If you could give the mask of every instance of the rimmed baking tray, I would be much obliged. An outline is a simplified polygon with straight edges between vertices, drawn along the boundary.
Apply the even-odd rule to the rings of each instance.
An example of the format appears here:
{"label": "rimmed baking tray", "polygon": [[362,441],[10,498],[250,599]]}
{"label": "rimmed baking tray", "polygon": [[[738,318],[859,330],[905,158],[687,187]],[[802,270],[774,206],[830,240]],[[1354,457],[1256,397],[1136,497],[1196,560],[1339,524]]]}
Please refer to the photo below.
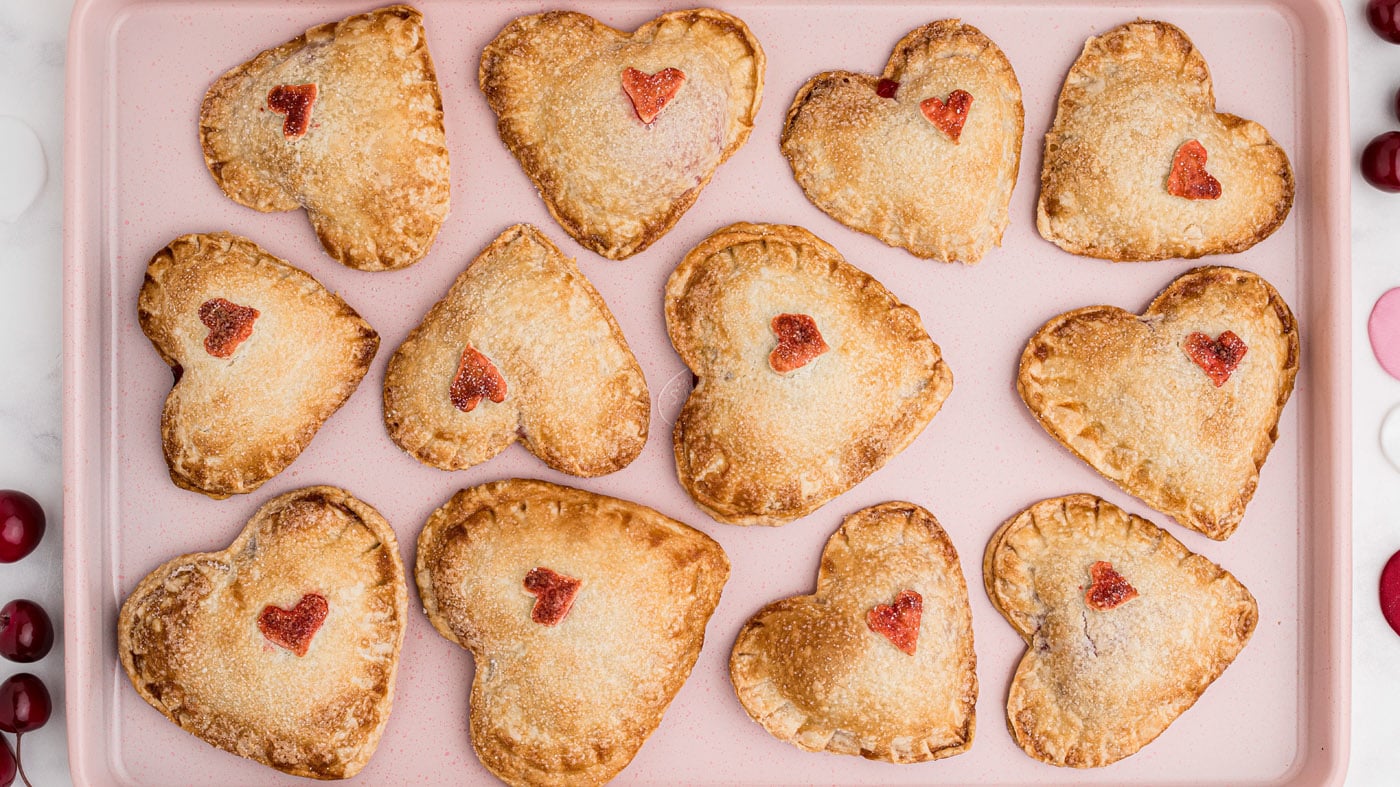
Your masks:
{"label": "rimmed baking tray", "polygon": [[[480,50],[511,17],[548,8],[538,3],[421,1],[443,94],[452,164],[452,214],[427,259],[405,271],[370,274],[344,269],[322,253],[302,213],[258,214],[223,197],[204,168],[197,136],[197,112],[206,87],[224,70],[317,24],[374,7],[368,3],[202,0],[79,0],[73,16],[68,62],[65,235],[65,586],[68,714],[72,771],[78,784],[273,784],[296,780],[216,750],[174,727],[136,697],[114,655],[117,605],[147,571],[177,553],[223,548],[261,502],[315,482],[340,485],[379,508],[398,531],[407,564],[424,517],[460,487],[512,476],[540,477],[643,502],[712,534],[735,565],[697,666],[663,722],[619,780],[656,783],[1321,784],[1341,781],[1348,751],[1350,533],[1348,164],[1345,32],[1341,10],[1332,0],[1116,3],[728,2],[721,5],[750,24],[769,56],[764,102],[753,134],[669,235],[630,261],[609,262],[575,245],[555,224],[499,138],[475,79]],[[1036,235],[1033,218],[1043,140],[1063,76],[1087,37],[1140,16],[1173,22],[1190,34],[1211,65],[1220,109],[1262,122],[1289,152],[1296,170],[1299,197],[1283,229],[1246,253],[1209,260],[1262,273],[1285,294],[1303,329],[1302,371],[1254,500],[1237,535],[1220,544],[1168,523],[1070,456],[1039,428],[1013,391],[1016,362],[1028,336],[1049,317],[1075,307],[1106,302],[1138,311],[1192,261],[1115,265],[1066,255]],[[694,507],[675,481],[669,433],[691,379],[666,339],[661,307],[662,283],[685,251],[717,227],[741,220],[802,224],[918,309],[951,366],[957,384],[944,409],[916,443],[868,480],[805,519],[779,529],[719,526]],[[1155,521],[1238,576],[1258,598],[1261,624],[1239,659],[1160,739],[1124,762],[1096,771],[1061,770],[1030,760],[1004,729],[1006,689],[1023,644],[981,593],[980,565],[987,539],[1003,520],[1041,497],[1090,491]],[[980,685],[979,730],[970,753],[910,767],[800,752],[751,723],[733,696],[726,670],[729,647],[742,623],[767,601],[812,590],[819,551],[844,514],[893,498],[920,503],[938,516],[958,549],[971,594]],[[655,401],[651,439],[639,460],[617,474],[585,481],[555,474],[518,447],[469,472],[445,473],[419,465],[389,442],[380,419],[380,389],[388,356],[471,258],[506,226],[532,221],[577,260],[612,308],[644,368]],[[179,233],[233,230],[308,271],[355,306],[382,333],[383,347],[363,385],[293,466],[252,495],[217,502],[173,487],[166,475],[156,426],[170,374],[136,326],[136,298],[148,257]],[[789,100],[810,74],[836,68],[877,72],[905,31],[945,16],[962,18],[998,41],[1017,71],[1025,95],[1026,131],[1021,169],[1004,244],[974,267],[923,262],[833,222],[802,198],[776,143]],[[471,657],[432,632],[413,595],[396,705],[381,746],[358,780],[366,784],[455,784],[490,780],[471,752],[466,722]],[[567,3],[628,31],[678,3]]]}

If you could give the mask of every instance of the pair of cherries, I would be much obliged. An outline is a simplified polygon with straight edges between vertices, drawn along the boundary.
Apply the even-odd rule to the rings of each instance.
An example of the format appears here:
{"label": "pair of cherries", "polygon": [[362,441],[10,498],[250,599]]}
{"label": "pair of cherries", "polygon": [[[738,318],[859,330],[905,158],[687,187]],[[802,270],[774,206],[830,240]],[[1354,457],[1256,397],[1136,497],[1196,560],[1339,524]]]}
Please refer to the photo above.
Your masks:
{"label": "pair of cherries", "polygon": [[[8,740],[0,735],[0,787],[11,785],[17,773],[28,786],[19,755],[23,734],[41,728],[48,720],[52,711],[51,697],[41,679],[32,673],[18,673],[0,683],[0,730],[16,734],[15,750],[11,751]],[[41,606],[27,599],[16,599],[0,608],[0,656],[21,663],[34,662],[46,655],[54,643],[54,633],[51,620]],[[29,495],[13,490],[0,490],[0,563],[13,563],[30,554],[37,546],[44,533],[46,521],[42,507]]]}
{"label": "pair of cherries", "polygon": [[[1400,192],[1400,131],[1389,131],[1375,137],[1363,150],[1360,165],[1361,172],[1366,181],[1380,190],[1391,192]],[[1380,37],[1390,42],[1400,44],[1400,0],[1369,0],[1366,11],[1368,23]],[[1395,113],[1400,119],[1400,92],[1395,99]]]}

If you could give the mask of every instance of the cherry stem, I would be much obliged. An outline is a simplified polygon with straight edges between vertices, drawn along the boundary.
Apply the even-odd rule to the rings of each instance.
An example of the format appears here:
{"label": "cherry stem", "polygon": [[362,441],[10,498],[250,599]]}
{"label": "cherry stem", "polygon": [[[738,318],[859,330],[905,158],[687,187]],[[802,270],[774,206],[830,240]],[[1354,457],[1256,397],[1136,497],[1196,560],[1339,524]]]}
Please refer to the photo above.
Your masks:
{"label": "cherry stem", "polygon": [[22,734],[16,732],[15,757],[20,776],[26,787],[33,787],[25,774],[21,756]]}

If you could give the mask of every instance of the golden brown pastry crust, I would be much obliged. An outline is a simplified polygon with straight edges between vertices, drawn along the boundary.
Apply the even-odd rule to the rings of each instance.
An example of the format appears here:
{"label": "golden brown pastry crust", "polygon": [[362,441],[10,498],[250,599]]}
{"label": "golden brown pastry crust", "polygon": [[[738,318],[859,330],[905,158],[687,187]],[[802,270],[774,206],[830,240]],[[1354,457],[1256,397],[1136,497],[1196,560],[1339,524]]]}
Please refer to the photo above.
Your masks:
{"label": "golden brown pastry crust", "polygon": [[[551,467],[580,477],[612,473],[628,464],[642,451],[649,429],[650,395],[642,372],[609,308],[575,264],[533,226],[516,224],[502,233],[459,276],[444,299],[436,303],[391,358],[384,381],[384,419],[391,438],[418,461],[447,470],[464,469],[490,459],[518,439]],[[497,403],[485,398],[468,413],[455,408],[449,393],[465,347],[469,345],[490,359],[508,385],[504,401]]]}
{"label": "golden brown pastry crust", "polygon": [[[1104,766],[1134,753],[1160,735],[1226,669],[1247,642],[1259,618],[1254,598],[1235,577],[1200,555],[1192,553],[1163,530],[1092,495],[1078,494],[1039,502],[1004,523],[988,544],[983,570],[989,600],[1025,640],[1028,646],[1012,681],[1008,699],[1008,726],[1014,739],[1032,758],[1055,765],[1084,768]],[[1091,583],[1090,565],[1105,560],[1139,593],[1136,598],[1102,611],[1086,604],[1085,587]]]}
{"label": "golden brown pastry crust", "polygon": [[[261,249],[251,241],[226,232],[182,235],[156,254],[149,263],[137,305],[141,328],[177,377],[160,416],[162,445],[173,483],[216,499],[253,491],[294,461],[324,423],[354,392],[378,350],[379,336],[352,308],[306,273]],[[259,311],[250,336],[226,358],[212,356],[203,344],[210,332],[199,316],[202,303],[218,297]]]}
{"label": "golden brown pastry crust", "polygon": [[[815,594],[785,599],[767,605],[744,625],[731,652],[730,672],[737,696],[747,712],[775,736],[808,751],[825,751],[899,763],[921,762],[960,754],[972,746],[978,685],[968,595],[955,548],[934,517],[918,505],[892,501],[856,512],[831,536],[822,555]],[[867,626],[867,612],[910,589],[922,596],[922,617],[914,655],[908,655]]]}
{"label": "golden brown pastry crust", "polygon": [[[675,423],[674,450],[680,483],[702,509],[721,522],[777,526],[805,515],[864,479],[912,442],[934,416],[953,387],[952,375],[914,309],[902,303],[876,280],[845,261],[833,247],[798,226],[737,224],[718,230],[692,250],[667,280],[666,323],[673,346],[699,380]],[[776,343],[770,321],[784,312],[812,316],[830,350],[796,371],[779,375],[768,363]]]}
{"label": "golden brown pastry crust", "polygon": [[[910,32],[896,46],[880,77],[844,71],[818,73],[800,89],[790,106],[780,145],[807,197],[819,208],[843,224],[924,258],[975,263],[1000,240],[1008,222],[1008,205],[1018,174],[1023,128],[1021,89],[1009,61],[994,43],[974,27],[953,19],[932,22]],[[956,143],[922,115],[919,102],[932,96],[945,100],[953,90],[964,90],[974,97],[965,124]],[[883,79],[900,83],[893,99],[880,97],[875,90]]]}
{"label": "golden brown pastry crust", "polygon": [[[665,13],[627,35],[578,12],[556,11],[515,19],[482,51],[479,84],[497,118],[500,136],[534,183],[551,214],[578,243],[610,259],[624,259],[645,249],[671,228],[709,182],[716,168],[747,141],[761,100],[765,67],[764,52],[743,21],[723,12],[705,8]],[[622,72],[630,66],[650,75],[670,67],[682,70],[687,80],[652,125],[641,123],[620,82]]]}
{"label": "golden brown pastry crust", "polygon": [[[1030,340],[1021,357],[1017,388],[1028,407],[1051,435],[1110,480],[1179,523],[1220,541],[1233,534],[1257,485],[1259,471],[1276,439],[1278,420],[1292,390],[1299,363],[1299,331],[1290,310],[1274,287],[1257,275],[1235,268],[1207,267],[1189,271],[1166,288],[1140,317],[1110,305],[1081,308],[1049,320]],[[1182,347],[1195,331],[1216,339],[1227,330],[1237,334],[1249,348],[1237,368],[1219,388]]]}
{"label": "golden brown pastry crust", "polygon": [[[262,506],[233,543],[223,552],[188,554],[165,563],[143,579],[122,604],[117,631],[119,658],[138,695],[176,724],[214,746],[294,775],[323,779],[349,778],[362,769],[376,749],[392,708],[398,657],[406,625],[407,589],[394,531],[376,510],[340,489],[321,485],[283,494]],[[273,644],[259,631],[258,618],[267,605],[290,610],[307,593],[320,593],[328,603],[328,613],[303,657]]]}
{"label": "golden brown pastry crust", "polygon": [[[229,71],[211,85],[201,108],[200,137],[207,166],[223,192],[239,203],[264,212],[305,208],[324,249],[337,261],[360,270],[388,270],[410,265],[426,255],[449,209],[449,164],[443,124],[442,102],[419,11],[397,4],[320,26]],[[310,129],[298,139],[283,137],[285,116],[268,108],[268,93],[278,85],[317,84],[320,91],[312,108]]]}
{"label": "golden brown pastry crust", "polygon": [[[661,721],[663,713],[688,676],[703,645],[704,632],[730,570],[722,547],[700,532],[638,504],[539,481],[513,479],[462,490],[430,516],[419,537],[416,577],[427,617],[443,636],[471,650],[477,667],[471,693],[470,738],[479,758],[492,773],[511,785],[600,785],[622,771]],[[523,578],[536,567],[545,567],[583,582],[571,609],[558,625],[540,625],[530,619],[536,598],[523,589]]]}
{"label": "golden brown pastry crust", "polygon": [[[1042,236],[1071,253],[1119,261],[1138,261],[1239,252],[1263,240],[1282,224],[1291,207],[1294,190],[1293,173],[1286,154],[1259,124],[1228,114],[1216,113],[1211,77],[1203,56],[1181,30],[1164,22],[1138,21],[1090,38],[1065,79],[1052,128],[1047,134],[1036,226]],[[1176,149],[1194,138],[1207,150],[1206,170],[1222,184],[1220,199],[1189,200],[1168,194],[1166,183]]]}

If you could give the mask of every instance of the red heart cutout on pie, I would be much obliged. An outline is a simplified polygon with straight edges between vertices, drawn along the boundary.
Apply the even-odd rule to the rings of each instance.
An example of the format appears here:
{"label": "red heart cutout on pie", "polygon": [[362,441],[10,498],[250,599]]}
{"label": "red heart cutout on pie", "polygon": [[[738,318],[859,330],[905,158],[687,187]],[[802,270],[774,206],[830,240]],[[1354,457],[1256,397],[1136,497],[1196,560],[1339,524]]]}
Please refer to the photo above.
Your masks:
{"label": "red heart cutout on pie", "polygon": [[973,99],[972,95],[962,89],[951,91],[946,102],[934,96],[927,98],[920,102],[920,108],[925,117],[942,131],[954,142],[958,142]]}
{"label": "red heart cutout on pie", "polygon": [[918,634],[922,615],[922,598],[917,591],[903,590],[898,595],[892,605],[878,604],[867,613],[867,625],[871,630],[883,635],[902,651],[910,655],[916,655]]}
{"label": "red heart cutout on pie", "polygon": [[1207,334],[1196,332],[1188,335],[1184,348],[1188,355],[1210,378],[1217,388],[1221,386],[1229,379],[1231,373],[1235,371],[1248,349],[1244,341],[1232,331],[1227,330],[1213,340]]}
{"label": "red heart cutout on pie", "polygon": [[823,339],[815,320],[807,314],[781,314],[773,318],[771,327],[778,340],[778,344],[770,355],[769,362],[772,368],[779,373],[785,373],[800,368],[818,356],[828,351],[829,347]]}
{"label": "red heart cutout on pie", "polygon": [[258,627],[263,636],[274,644],[293,652],[299,657],[306,655],[312,640],[326,618],[329,611],[328,601],[318,593],[305,594],[291,610],[285,610],[274,605],[270,605],[264,608],[258,619]]}
{"label": "red heart cutout on pie", "polygon": [[220,358],[229,358],[240,344],[251,336],[255,320],[261,315],[256,308],[241,306],[220,297],[205,301],[199,308],[198,315],[201,321],[210,331],[204,341],[204,347],[210,355]]}
{"label": "red heart cutout on pie", "polygon": [[679,69],[668,67],[654,74],[649,74],[629,66],[622,73],[622,86],[628,95],[639,118],[644,123],[650,125],[670,100],[678,93],[685,81],[685,74]]}
{"label": "red heart cutout on pie", "polygon": [[1222,193],[1221,185],[1217,179],[1208,173],[1205,167],[1208,155],[1206,149],[1198,140],[1192,139],[1182,144],[1175,152],[1167,183],[1167,190],[1172,195],[1188,199],[1218,199]]}
{"label": "red heart cutout on pie", "polygon": [[464,350],[460,360],[458,370],[450,386],[449,393],[453,405],[463,412],[472,412],[483,397],[488,397],[492,402],[499,403],[504,401],[507,390],[507,384],[496,367],[488,358],[469,344]]}
{"label": "red heart cutout on pie", "polygon": [[531,611],[531,619],[537,623],[550,626],[558,624],[568,615],[582,582],[578,579],[561,574],[544,567],[538,567],[529,571],[524,580],[524,587],[530,593],[536,596],[537,600]]}

